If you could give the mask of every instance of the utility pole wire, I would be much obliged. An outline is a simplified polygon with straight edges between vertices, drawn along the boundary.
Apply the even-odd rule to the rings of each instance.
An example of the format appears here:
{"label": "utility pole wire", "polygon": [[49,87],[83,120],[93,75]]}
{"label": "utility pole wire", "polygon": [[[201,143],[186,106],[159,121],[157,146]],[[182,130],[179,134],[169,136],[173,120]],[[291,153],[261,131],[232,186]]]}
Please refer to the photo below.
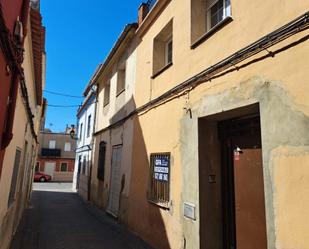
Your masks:
{"label": "utility pole wire", "polygon": [[72,108],[75,107],[73,108],[78,107],[82,106],[80,105],[53,105],[47,104],[48,107],[65,108]]}
{"label": "utility pole wire", "polygon": [[61,96],[75,98],[85,98],[81,96],[77,96],[66,94],[60,93],[47,90],[42,90],[47,93]]}

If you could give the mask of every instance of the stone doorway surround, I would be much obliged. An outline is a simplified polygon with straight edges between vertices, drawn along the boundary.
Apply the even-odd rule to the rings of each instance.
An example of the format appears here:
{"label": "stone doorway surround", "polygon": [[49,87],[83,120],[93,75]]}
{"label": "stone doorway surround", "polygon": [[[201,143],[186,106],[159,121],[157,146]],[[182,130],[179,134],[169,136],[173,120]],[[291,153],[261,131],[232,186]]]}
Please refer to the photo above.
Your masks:
{"label": "stone doorway surround", "polygon": [[196,204],[196,220],[192,221],[184,218],[182,223],[183,227],[184,240],[188,248],[200,248],[199,241],[199,218],[199,175],[198,171],[199,167],[198,150],[198,120],[201,118],[252,105],[257,104],[259,105],[261,121],[261,133],[263,153],[263,166],[266,216],[267,238],[267,242],[268,248],[276,248],[277,244],[278,220],[278,206],[276,196],[276,181],[274,159],[279,152],[277,150],[284,147],[291,148],[292,152],[286,151],[287,154],[292,153],[296,150],[301,154],[306,154],[309,150],[309,118],[305,113],[303,107],[298,105],[284,85],[280,81],[268,80],[261,77],[255,76],[234,86],[210,95],[205,94],[198,102],[191,104],[192,118],[185,114],[181,120],[180,141],[181,139],[181,156],[183,189],[182,190],[182,203],[187,202]]}

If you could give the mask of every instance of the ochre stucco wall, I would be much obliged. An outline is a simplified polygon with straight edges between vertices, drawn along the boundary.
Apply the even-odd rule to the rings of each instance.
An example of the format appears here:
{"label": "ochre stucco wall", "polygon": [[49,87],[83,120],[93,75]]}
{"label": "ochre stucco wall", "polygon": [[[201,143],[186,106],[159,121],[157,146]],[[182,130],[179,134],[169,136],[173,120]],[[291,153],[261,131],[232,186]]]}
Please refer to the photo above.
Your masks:
{"label": "ochre stucco wall", "polygon": [[291,248],[300,248],[304,249],[309,248],[309,239],[305,232],[309,230],[309,225],[307,221],[309,218],[308,209],[309,211],[309,172],[308,168],[309,162],[309,146],[299,147],[282,146],[275,149],[272,153],[272,160],[274,175],[274,183],[275,187],[274,192],[274,207],[276,215],[276,233],[277,239],[276,248],[280,249]]}
{"label": "ochre stucco wall", "polygon": [[[198,86],[187,95],[177,98],[140,115],[135,118],[131,183],[129,197],[129,227],[158,248],[199,248],[199,211],[197,119],[201,117],[234,109],[256,103],[260,105],[262,137],[265,196],[268,248],[303,248],[307,248],[305,237],[307,233],[306,225],[297,205],[290,202],[292,212],[283,213],[285,201],[297,193],[305,199],[307,186],[305,182],[294,186],[293,190],[284,185],[297,180],[306,169],[307,164],[304,158],[304,152],[294,155],[293,159],[286,157],[274,160],[272,152],[281,145],[289,145],[301,150],[309,144],[309,138],[305,131],[308,127],[309,107],[309,91],[307,62],[309,54],[309,46],[306,38],[309,34],[308,29],[268,49],[273,52],[305,37],[304,41],[271,57],[251,64],[238,70]],[[232,13],[233,21],[194,49],[190,49],[190,1],[173,0],[166,8],[147,31],[137,49],[137,70],[137,74],[135,102],[138,107],[160,95],[169,89],[262,37],[306,12],[309,7],[309,1],[275,1],[267,2],[257,1],[249,4],[244,1],[232,1]],[[156,152],[171,152],[172,157],[171,170],[171,209],[166,211],[147,202],[146,195],[148,183],[149,155]],[[173,17],[173,65],[156,78],[152,80],[152,49],[153,39]],[[196,222],[183,217],[183,202],[189,202],[196,205]],[[294,169],[285,169],[291,160],[299,163],[299,168],[289,174]],[[267,54],[266,50],[242,63],[242,65]],[[290,225],[298,231],[287,235]],[[189,108],[193,111],[191,119],[184,108]],[[305,211],[306,204],[300,209]]]}

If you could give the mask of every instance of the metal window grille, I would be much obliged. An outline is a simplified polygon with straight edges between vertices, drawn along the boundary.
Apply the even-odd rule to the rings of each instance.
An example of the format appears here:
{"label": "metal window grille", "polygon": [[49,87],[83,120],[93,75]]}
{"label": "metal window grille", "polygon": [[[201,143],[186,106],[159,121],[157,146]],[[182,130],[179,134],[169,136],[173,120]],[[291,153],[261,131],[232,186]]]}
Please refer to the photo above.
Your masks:
{"label": "metal window grille", "polygon": [[149,181],[148,200],[157,204],[167,207],[170,199],[170,153],[158,153],[150,155],[150,170]]}

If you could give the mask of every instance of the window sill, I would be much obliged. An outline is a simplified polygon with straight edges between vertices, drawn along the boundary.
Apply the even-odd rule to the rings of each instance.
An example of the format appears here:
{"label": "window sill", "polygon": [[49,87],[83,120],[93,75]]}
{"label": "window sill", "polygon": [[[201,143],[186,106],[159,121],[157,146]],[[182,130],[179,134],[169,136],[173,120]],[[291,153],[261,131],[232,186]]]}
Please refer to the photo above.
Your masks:
{"label": "window sill", "polygon": [[103,108],[107,107],[109,104],[109,102],[103,104]]}
{"label": "window sill", "polygon": [[168,210],[170,209],[170,207],[169,203],[156,202],[156,201],[149,199],[147,199],[148,202],[153,205],[163,209]]}
{"label": "window sill", "polygon": [[221,29],[232,21],[233,21],[233,18],[230,16],[228,16],[219,23],[212,28],[203,35],[196,41],[191,45],[191,49],[195,49],[197,47],[202,43],[205,41],[215,33]]}
{"label": "window sill", "polygon": [[169,68],[174,64],[172,62],[168,64],[161,69],[157,72],[151,76],[151,79],[154,79]]}
{"label": "window sill", "polygon": [[122,94],[125,90],[125,88],[121,90],[116,94],[116,98],[117,97]]}

